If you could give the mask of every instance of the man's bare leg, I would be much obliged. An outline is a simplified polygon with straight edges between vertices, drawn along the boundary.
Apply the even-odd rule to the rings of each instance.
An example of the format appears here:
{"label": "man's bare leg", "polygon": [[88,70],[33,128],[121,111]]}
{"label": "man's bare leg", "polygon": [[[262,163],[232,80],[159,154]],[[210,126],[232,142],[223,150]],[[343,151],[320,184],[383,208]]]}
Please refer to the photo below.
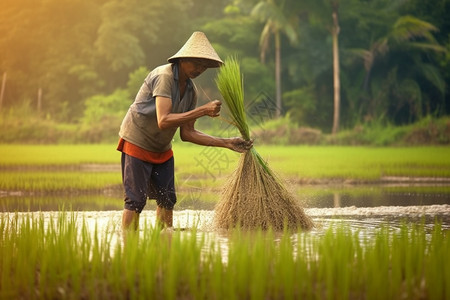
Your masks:
{"label": "man's bare leg", "polygon": [[159,223],[161,227],[164,227],[169,228],[173,227],[173,210],[168,209],[158,206],[157,205],[156,216],[157,222]]}
{"label": "man's bare leg", "polygon": [[123,210],[122,221],[122,229],[124,232],[130,230],[136,231],[138,230],[139,220],[139,215],[140,214],[135,211],[134,211],[126,209]]}

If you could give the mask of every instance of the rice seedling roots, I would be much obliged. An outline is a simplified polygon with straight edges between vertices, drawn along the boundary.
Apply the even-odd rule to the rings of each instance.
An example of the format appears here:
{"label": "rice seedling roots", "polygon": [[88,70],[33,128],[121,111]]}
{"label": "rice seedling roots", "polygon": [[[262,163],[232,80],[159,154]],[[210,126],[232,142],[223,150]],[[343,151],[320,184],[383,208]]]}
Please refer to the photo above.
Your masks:
{"label": "rice seedling roots", "polygon": [[223,229],[230,229],[236,227],[240,227],[244,229],[271,229],[276,231],[280,231],[284,229],[296,230],[301,229],[307,230],[313,228],[313,223],[310,217],[306,215],[300,204],[286,188],[281,181],[258,161],[256,151],[247,151],[241,155],[237,169],[232,174],[225,185],[220,199],[216,206],[215,211],[214,224],[216,228]]}

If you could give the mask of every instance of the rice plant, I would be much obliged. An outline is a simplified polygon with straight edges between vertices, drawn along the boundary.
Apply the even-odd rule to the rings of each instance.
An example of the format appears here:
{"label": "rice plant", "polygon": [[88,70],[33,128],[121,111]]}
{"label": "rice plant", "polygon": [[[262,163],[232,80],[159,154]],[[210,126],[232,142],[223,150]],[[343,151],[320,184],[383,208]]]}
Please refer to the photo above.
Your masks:
{"label": "rice plant", "polygon": [[[344,223],[332,224],[329,228],[312,232],[277,232],[270,230],[245,231],[238,227],[228,232],[226,239],[221,239],[225,245],[214,245],[215,239],[207,243],[206,232],[193,231],[166,233],[146,223],[142,224],[139,236],[131,236],[123,243],[113,222],[105,227],[88,227],[86,221],[72,212],[61,212],[51,217],[42,213],[30,214],[0,214],[0,299],[232,299],[448,299],[450,295],[450,264],[448,257],[450,242],[448,231],[443,230],[438,221],[432,229],[425,229],[424,224],[406,224],[395,230],[387,224],[381,226],[370,237],[352,229]],[[224,254],[219,249],[227,248]]]}
{"label": "rice plant", "polygon": [[[293,229],[301,228],[308,229],[313,226],[311,219],[304,213],[303,209],[296,200],[269,168],[266,163],[253,147],[241,155],[238,167],[224,187],[221,199],[215,209],[215,223],[218,228],[231,228],[237,226],[241,226],[245,228],[257,228],[281,230],[286,226]],[[244,106],[243,82],[238,61],[234,58],[229,58],[221,68],[216,79],[217,86],[229,110],[233,125],[237,127],[243,139],[249,141],[250,137]]]}

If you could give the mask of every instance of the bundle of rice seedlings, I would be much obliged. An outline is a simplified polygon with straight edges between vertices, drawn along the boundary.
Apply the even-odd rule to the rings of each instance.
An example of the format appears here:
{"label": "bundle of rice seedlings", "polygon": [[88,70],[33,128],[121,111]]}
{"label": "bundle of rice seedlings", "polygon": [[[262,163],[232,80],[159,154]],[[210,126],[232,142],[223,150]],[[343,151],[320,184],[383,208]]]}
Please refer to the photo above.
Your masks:
{"label": "bundle of rice seedlings", "polygon": [[[267,164],[253,146],[250,151],[241,154],[238,167],[229,178],[223,189],[221,197],[215,208],[214,225],[218,228],[227,229],[239,226],[246,229],[271,229],[275,230],[292,229],[310,229],[313,225],[312,220],[305,214],[303,209],[295,198],[286,188],[282,182],[269,168]],[[241,76],[239,64],[235,58],[229,58],[220,69],[216,81],[219,90],[230,112],[231,123],[235,125],[245,140],[251,140],[244,107],[243,82]]]}

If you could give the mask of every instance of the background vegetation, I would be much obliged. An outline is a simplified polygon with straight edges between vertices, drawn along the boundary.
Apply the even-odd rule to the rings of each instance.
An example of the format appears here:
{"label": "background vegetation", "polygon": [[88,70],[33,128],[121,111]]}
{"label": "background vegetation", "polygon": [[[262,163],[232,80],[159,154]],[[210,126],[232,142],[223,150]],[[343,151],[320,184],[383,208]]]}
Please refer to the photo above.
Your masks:
{"label": "background vegetation", "polygon": [[[450,81],[450,0],[423,1],[417,0],[325,0],[315,1],[277,0],[214,0],[188,1],[134,0],[125,2],[117,0],[5,0],[0,3],[0,75],[3,88],[0,98],[0,142],[94,142],[115,140],[121,120],[148,71],[164,62],[180,48],[194,30],[205,32],[223,59],[233,54],[239,58],[245,78],[245,98],[248,104],[273,98],[284,121],[274,131],[286,126],[293,128],[310,128],[307,133],[319,133],[312,142],[300,133],[289,134],[292,143],[330,143],[363,144],[372,143],[373,138],[362,137],[360,132],[381,136],[377,144],[383,145],[402,142],[448,144],[450,123],[445,117],[450,113],[450,97],[447,86]],[[340,77],[340,136],[327,137],[333,126],[333,32],[338,38]],[[220,97],[214,82],[215,70],[209,70],[195,82],[201,89],[200,102]],[[420,132],[438,130],[432,138],[423,140],[407,137],[413,128],[397,129],[418,122]],[[210,120],[200,120],[199,127],[214,127]],[[332,12],[338,13],[338,28],[332,18]]]}

